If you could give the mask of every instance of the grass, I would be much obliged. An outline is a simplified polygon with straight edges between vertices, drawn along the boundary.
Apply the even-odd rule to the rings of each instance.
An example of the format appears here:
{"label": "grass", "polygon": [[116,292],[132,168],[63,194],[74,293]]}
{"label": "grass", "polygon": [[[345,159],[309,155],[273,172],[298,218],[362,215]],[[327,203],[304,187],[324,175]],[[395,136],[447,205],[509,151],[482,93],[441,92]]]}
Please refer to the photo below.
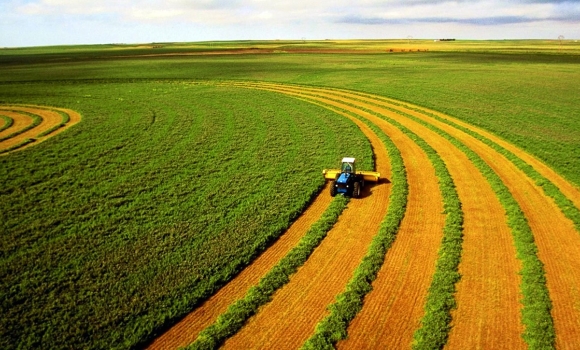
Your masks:
{"label": "grass", "polygon": [[262,278],[258,284],[250,289],[244,297],[228,307],[227,311],[218,317],[216,321],[201,332],[195,342],[186,348],[191,349],[216,349],[229,337],[241,329],[248,319],[258,312],[259,307],[269,302],[276,291],[289,282],[290,276],[296,272],[298,268],[304,264],[314,250],[326,236],[327,232],[333,227],[342,211],[346,208],[348,197],[336,196],[329,207],[320,218],[308,231],[296,246],[274,267]]}
{"label": "grass", "polygon": [[[437,110],[491,131],[547,163],[576,186],[580,186],[580,114],[580,57],[576,43],[566,42],[564,51],[552,42],[525,41],[433,43],[428,52],[382,54],[285,54],[137,57],[147,53],[197,52],[209,49],[229,49],[239,46],[281,49],[339,47],[347,49],[405,47],[402,41],[342,42],[253,42],[167,43],[148,48],[117,45],[10,49],[0,49],[0,104],[35,104],[74,109],[83,115],[83,122],[47,141],[0,158],[0,276],[3,317],[0,323],[0,347],[32,347],[125,348],[136,346],[181,317],[234,275],[284,230],[318,190],[322,181],[319,170],[334,165],[345,154],[363,155],[368,145],[358,129],[322,108],[271,93],[184,84],[190,81],[264,81],[341,88],[387,96]],[[542,301],[526,308],[526,331],[532,345],[542,329],[533,327],[544,322],[548,308],[541,285],[526,279],[526,299]],[[529,261],[531,279],[544,276],[517,208],[511,210],[513,228],[523,243],[517,253]],[[549,319],[545,329],[548,345],[551,332]],[[413,45],[429,43],[412,41]]]}
{"label": "grass", "polygon": [[1,115],[0,114],[0,119],[4,119],[4,123],[2,127],[0,127],[0,132],[1,132],[9,128],[13,125],[14,121],[13,119],[7,116]]}
{"label": "grass", "polygon": [[408,189],[405,166],[400,152],[394,143],[378,128],[364,119],[353,115],[365,123],[374,131],[384,144],[388,152],[392,171],[391,179],[392,187],[387,214],[381,223],[378,233],[373,239],[369,248],[347,285],[345,291],[338,295],[335,302],[329,306],[330,314],[317,324],[315,332],[305,343],[302,348],[307,349],[313,349],[334,348],[334,344],[347,336],[347,327],[361,309],[365,295],[372,290],[372,283],[375,279],[384,261],[385,255],[395,238],[404,215],[407,203]]}
{"label": "grass", "polygon": [[[309,202],[323,183],[321,169],[334,166],[346,152],[370,163],[368,142],[355,126],[318,107],[266,92],[184,84],[141,83],[43,84],[9,86],[20,91],[12,103],[28,102],[40,105],[73,107],[83,115],[83,121],[65,132],[38,145],[0,158],[0,202],[2,242],[0,246],[0,272],[3,313],[0,330],[1,346],[39,347],[124,348],[135,346],[187,313],[245,266],[284,230]],[[263,103],[248,105],[249,100]]]}

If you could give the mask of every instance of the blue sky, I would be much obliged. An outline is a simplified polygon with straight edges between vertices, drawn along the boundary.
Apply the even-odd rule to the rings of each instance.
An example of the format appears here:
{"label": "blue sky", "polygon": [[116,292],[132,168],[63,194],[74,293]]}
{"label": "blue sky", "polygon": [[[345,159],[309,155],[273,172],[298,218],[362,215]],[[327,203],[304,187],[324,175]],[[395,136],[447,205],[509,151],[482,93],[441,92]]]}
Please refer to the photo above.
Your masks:
{"label": "blue sky", "polygon": [[460,0],[456,1],[398,0],[377,1],[373,0],[348,1],[344,0],[299,0],[287,1],[265,0],[0,0],[0,47],[13,47],[70,44],[133,43],[260,39],[395,39],[412,37],[428,39],[443,38],[472,39],[555,39],[561,35],[568,39],[580,39],[580,0],[569,1],[557,0]]}

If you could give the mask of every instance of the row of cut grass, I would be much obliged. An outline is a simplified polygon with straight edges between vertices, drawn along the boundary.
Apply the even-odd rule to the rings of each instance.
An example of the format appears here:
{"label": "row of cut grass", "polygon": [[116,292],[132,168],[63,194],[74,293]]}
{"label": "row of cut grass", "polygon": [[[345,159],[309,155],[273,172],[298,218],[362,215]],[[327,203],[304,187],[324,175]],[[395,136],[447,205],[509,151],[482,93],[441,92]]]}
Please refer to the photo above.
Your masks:
{"label": "row of cut grass", "polygon": [[[456,305],[454,297],[456,283],[460,278],[458,267],[461,258],[463,223],[463,214],[460,201],[452,178],[443,160],[430,145],[406,127],[394,120],[358,106],[351,104],[350,105],[382,118],[398,128],[420,146],[426,153],[434,167],[443,197],[446,216],[443,237],[435,272],[425,307],[426,313],[422,321],[422,326],[415,334],[414,347],[420,349],[434,347],[442,347],[446,342],[450,328],[451,311]],[[303,346],[308,349],[332,348],[335,343],[347,336],[346,331],[350,322],[362,307],[363,298],[372,288],[371,284],[384,260],[384,255],[395,237],[399,224],[396,220],[398,200],[395,199],[394,208],[390,207],[385,221],[387,232],[383,232],[383,227],[373,242],[366,257],[347,286],[347,290],[337,297],[337,302],[330,306],[331,314],[318,324],[315,334]],[[376,126],[366,119],[361,119],[382,137],[390,154],[394,145]],[[395,173],[393,175],[393,194],[396,190]],[[345,100],[334,100],[348,104]],[[374,260],[374,264],[367,263]]]}
{"label": "row of cut grass", "polygon": [[26,112],[16,110],[13,112],[16,112],[30,116],[34,120],[32,121],[34,122],[27,126],[8,135],[6,135],[2,137],[0,137],[0,142],[4,141],[19,135],[34,128],[42,123],[43,120],[41,116],[34,114]]}
{"label": "row of cut grass", "polygon": [[65,127],[68,122],[70,121],[70,117],[66,112],[58,110],[51,109],[51,111],[58,113],[61,115],[62,119],[61,123],[50,128],[50,129],[46,130],[38,135],[36,136],[39,137],[43,137],[49,135],[59,129]]}
{"label": "row of cut grass", "polygon": [[27,138],[19,143],[8,148],[0,150],[0,154],[8,153],[12,151],[16,150],[27,145],[36,141],[36,139],[34,138]]}
{"label": "row of cut grass", "polygon": [[245,297],[230,305],[225,313],[219,316],[216,321],[201,332],[195,341],[187,349],[216,349],[221,343],[241,329],[247,320],[256,313],[259,307],[269,302],[276,291],[289,282],[290,278],[306,261],[315,249],[319,245],[336,222],[341,213],[345,209],[349,199],[342,196],[336,196],[328,208],[319,219],[312,226],[296,246],[275,266],[261,279],[259,283],[248,291]]}
{"label": "row of cut grass", "polygon": [[536,183],[544,192],[548,196],[552,198],[565,216],[573,222],[577,230],[580,234],[580,210],[569,198],[564,195],[556,185],[541,174],[532,166],[510,151],[486,137],[470,129],[457,124],[449,120],[428,112],[424,110],[404,105],[404,107],[420,112],[460,130],[470,135],[483,142],[508,159]]}
{"label": "row of cut grass", "polygon": [[[506,211],[507,222],[512,231],[517,253],[517,258],[522,261],[522,283],[521,288],[523,296],[522,320],[525,326],[523,337],[531,349],[540,349],[553,348],[555,340],[555,331],[552,317],[550,313],[551,307],[551,302],[546,284],[545,272],[542,263],[537,255],[537,249],[531,229],[521,208],[499,176],[480,156],[461,142],[446,132],[416,117],[397,111],[400,114],[421,124],[442,136],[467,155],[470,160],[486,178]],[[430,348],[430,344],[426,341],[424,348]]]}
{"label": "row of cut grass", "polygon": [[[404,108],[418,112],[449,125],[470,135],[486,144],[504,156],[529,177],[535,181],[536,185],[540,186],[546,195],[552,198],[566,217],[572,221],[580,233],[580,208],[576,207],[572,201],[562,193],[556,185],[541,174],[532,166],[510,151],[488,138],[473,130],[458,124],[450,120],[437,115],[417,106],[412,106],[403,102],[379,96],[353,91],[348,91],[354,94],[360,96],[377,98],[391,105]],[[401,112],[397,109],[381,104],[381,107],[388,109],[394,112]],[[339,92],[342,90],[336,89],[332,89]]]}
{"label": "row of cut grass", "polygon": [[348,326],[357,313],[362,309],[364,296],[372,290],[372,283],[376,278],[378,272],[384,261],[386,253],[394,241],[402,220],[405,214],[408,194],[408,186],[405,167],[400,151],[389,137],[375,125],[367,120],[349,112],[342,111],[362,121],[379,137],[387,149],[391,163],[391,177],[392,189],[389,198],[389,204],[387,213],[384,218],[377,234],[373,239],[366,254],[355,271],[353,276],[349,281],[344,292],[337,296],[336,302],[329,306],[330,314],[317,324],[315,333],[304,343],[303,348],[308,349],[314,349],[333,348],[333,344],[346,337]]}
{"label": "row of cut grass", "polygon": [[0,119],[2,119],[4,120],[4,124],[1,128],[0,126],[0,132],[1,132],[7,129],[13,125],[14,121],[13,119],[9,117],[4,115],[0,115]]}

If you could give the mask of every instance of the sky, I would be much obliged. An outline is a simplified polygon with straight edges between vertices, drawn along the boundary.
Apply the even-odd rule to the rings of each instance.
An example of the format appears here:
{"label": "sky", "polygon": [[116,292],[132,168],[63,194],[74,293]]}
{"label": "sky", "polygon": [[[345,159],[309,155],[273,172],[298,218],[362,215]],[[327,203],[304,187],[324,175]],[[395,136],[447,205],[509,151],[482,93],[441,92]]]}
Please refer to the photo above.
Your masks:
{"label": "sky", "polygon": [[376,39],[437,39],[444,38],[467,39],[556,39],[561,36],[567,39],[580,39],[580,0],[459,0],[455,1],[433,0],[361,0],[357,1],[337,0],[295,0],[289,1],[267,0],[0,0],[0,47],[13,47],[84,44],[175,42],[188,42],[218,40],[267,40]]}

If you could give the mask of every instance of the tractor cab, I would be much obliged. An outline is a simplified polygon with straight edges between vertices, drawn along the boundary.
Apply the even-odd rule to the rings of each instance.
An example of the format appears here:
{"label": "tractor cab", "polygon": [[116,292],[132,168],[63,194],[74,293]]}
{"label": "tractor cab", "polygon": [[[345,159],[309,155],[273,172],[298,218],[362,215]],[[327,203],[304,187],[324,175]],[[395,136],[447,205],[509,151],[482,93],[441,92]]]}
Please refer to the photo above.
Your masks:
{"label": "tractor cab", "polygon": [[346,157],[342,159],[341,173],[345,173],[356,174],[355,163],[355,158],[346,158]]}

